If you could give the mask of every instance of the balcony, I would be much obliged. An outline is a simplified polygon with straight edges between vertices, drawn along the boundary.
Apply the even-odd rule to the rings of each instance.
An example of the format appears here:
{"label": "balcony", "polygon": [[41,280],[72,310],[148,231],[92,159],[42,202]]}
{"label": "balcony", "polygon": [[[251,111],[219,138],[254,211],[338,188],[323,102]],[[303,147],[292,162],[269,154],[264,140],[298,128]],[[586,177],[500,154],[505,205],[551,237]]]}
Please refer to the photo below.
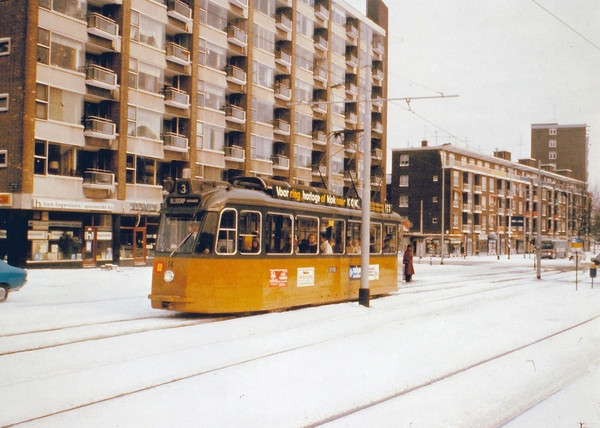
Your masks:
{"label": "balcony", "polygon": [[372,127],[372,131],[380,134],[383,133],[383,126],[381,122],[373,122]]}
{"label": "balcony", "polygon": [[314,45],[315,49],[317,49],[321,51],[326,52],[328,48],[328,41],[326,37],[324,35],[320,34],[316,34],[314,37]]}
{"label": "balcony", "polygon": [[85,169],[83,176],[83,188],[104,189],[114,191],[115,187],[115,180],[114,182],[115,175],[109,171],[106,171],[98,169]]}
{"label": "balcony", "polygon": [[345,121],[354,124],[358,123],[357,122],[357,114],[353,112],[349,111],[346,111],[345,114]]}
{"label": "balcony", "polygon": [[276,27],[283,31],[287,32],[291,32],[292,30],[292,22],[290,18],[286,15],[282,13],[280,13],[276,15],[275,19]]}
{"label": "balcony", "polygon": [[374,39],[372,43],[372,49],[374,53],[381,55],[384,53],[383,42],[382,44],[381,40]]}
{"label": "balcony", "polygon": [[378,69],[373,69],[372,74],[372,76],[373,80],[381,82],[383,79],[383,72],[381,69],[377,68]]}
{"label": "balcony", "polygon": [[287,86],[281,83],[276,83],[274,89],[274,97],[285,101],[290,101],[291,99],[291,89]]}
{"label": "balcony", "polygon": [[326,176],[327,172],[327,167],[324,165],[319,164],[315,164],[313,165],[312,166],[312,171],[313,175]]}
{"label": "balcony", "polygon": [[326,21],[327,20],[329,19],[329,11],[324,3],[316,3],[314,7],[314,12],[316,17]]}
{"label": "balcony", "polygon": [[230,82],[235,83],[239,85],[246,85],[247,81],[247,76],[246,72],[242,69],[233,65],[227,65],[225,69],[226,73],[226,80]]}
{"label": "balcony", "polygon": [[373,148],[371,151],[371,154],[372,158],[377,159],[381,159],[382,157],[382,150],[377,148]]}
{"label": "balcony", "polygon": [[116,128],[114,123],[108,119],[97,117],[92,116],[88,116],[85,120],[84,125],[84,136],[86,137],[113,140],[116,138]]}
{"label": "balcony", "polygon": [[165,133],[163,136],[164,145],[164,149],[175,151],[184,152],[188,151],[188,139],[183,135],[178,134],[174,133]]}
{"label": "balcony", "polygon": [[347,23],[346,26],[346,33],[347,37],[352,38],[350,39],[355,40],[357,39],[359,34],[358,32],[358,28],[357,26],[353,24]]}
{"label": "balcony", "polygon": [[248,9],[248,0],[229,0],[229,3],[243,9]]}
{"label": "balcony", "polygon": [[246,123],[246,113],[244,109],[240,107],[233,105],[229,105],[225,107],[225,120],[238,123]]}
{"label": "balcony", "polygon": [[326,134],[324,131],[316,130],[312,132],[312,136],[313,142],[314,144],[325,145],[326,145]]}
{"label": "balcony", "polygon": [[227,38],[228,42],[236,45],[242,47],[247,47],[247,37],[248,37],[246,33],[240,29],[231,25],[227,27]]}
{"label": "balcony", "polygon": [[288,170],[289,170],[290,163],[289,158],[283,156],[277,155],[279,156],[273,156],[272,160],[273,162],[273,168]]}
{"label": "balcony", "polygon": [[109,197],[111,193],[115,191],[115,175],[109,171],[106,171],[98,169],[88,169],[84,171],[82,187],[85,197],[96,199],[105,199]]}
{"label": "balcony", "polygon": [[325,101],[323,100],[314,100],[312,105],[312,109],[314,113],[322,114],[326,114],[327,112],[327,105]]}
{"label": "balcony", "polygon": [[284,135],[290,135],[290,124],[287,122],[281,119],[275,119],[273,123],[273,131],[276,133]]}
{"label": "balcony", "polygon": [[87,30],[88,34],[92,34],[99,37],[112,40],[117,40],[119,27],[117,23],[113,20],[102,15],[98,13],[93,12],[88,15],[88,25]]}
{"label": "balcony", "polygon": [[183,109],[187,109],[190,107],[189,102],[189,96],[186,92],[176,88],[172,87],[167,87],[164,92],[165,98],[165,105],[167,105]]}
{"label": "balcony", "polygon": [[186,23],[192,23],[192,11],[190,7],[186,4],[178,0],[167,0],[167,15],[173,18]]}
{"label": "balcony", "polygon": [[275,53],[275,62],[279,64],[287,67],[291,66],[291,55],[288,53],[279,48],[278,48]]}
{"label": "balcony", "polygon": [[234,146],[228,146],[224,147],[225,156],[225,160],[243,162],[245,159],[245,152],[243,148],[242,147]]}
{"label": "balcony", "polygon": [[358,66],[358,58],[356,54],[352,52],[347,52],[346,55],[346,65],[353,68]]}
{"label": "balcony", "polygon": [[166,52],[166,60],[171,62],[185,66],[190,65],[190,52],[183,47],[174,43],[170,42],[165,44]]}
{"label": "balcony", "polygon": [[352,96],[357,94],[357,86],[355,83],[347,81],[345,85],[345,93]]}
{"label": "balcony", "polygon": [[315,65],[313,68],[313,73],[314,79],[323,83],[327,82],[327,69],[319,65]]}
{"label": "balcony", "polygon": [[117,74],[111,70],[94,64],[89,64],[86,69],[86,78],[85,83],[92,86],[97,87],[104,89],[111,90],[115,90],[118,88],[117,81]]}

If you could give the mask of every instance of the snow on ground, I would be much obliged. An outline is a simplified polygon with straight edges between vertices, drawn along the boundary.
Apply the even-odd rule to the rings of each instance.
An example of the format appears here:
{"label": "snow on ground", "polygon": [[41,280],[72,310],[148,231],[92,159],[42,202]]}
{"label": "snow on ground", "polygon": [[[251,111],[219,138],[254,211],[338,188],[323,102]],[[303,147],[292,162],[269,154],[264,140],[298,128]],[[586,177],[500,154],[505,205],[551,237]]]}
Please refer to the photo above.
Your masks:
{"label": "snow on ground", "polygon": [[[511,257],[450,258],[440,267],[439,258],[416,261],[414,283],[400,285],[399,293],[372,301],[369,309],[351,302],[197,325],[198,317],[181,317],[149,308],[150,268],[120,268],[116,271],[88,270],[30,270],[28,283],[0,306],[0,364],[9,368],[0,381],[0,393],[4,408],[0,413],[0,426],[44,415],[57,414],[29,422],[24,426],[125,426],[296,427],[320,423],[333,427],[488,427],[600,427],[600,317],[600,283],[591,288],[587,262],[582,263],[576,288],[572,261],[543,261],[542,280],[536,279],[532,258],[515,255]],[[100,340],[101,336],[120,329],[109,321],[136,320],[127,324],[127,332],[176,323],[193,324],[174,330],[158,330]],[[19,354],[14,351],[32,346],[45,347],[96,336],[100,339]]]}

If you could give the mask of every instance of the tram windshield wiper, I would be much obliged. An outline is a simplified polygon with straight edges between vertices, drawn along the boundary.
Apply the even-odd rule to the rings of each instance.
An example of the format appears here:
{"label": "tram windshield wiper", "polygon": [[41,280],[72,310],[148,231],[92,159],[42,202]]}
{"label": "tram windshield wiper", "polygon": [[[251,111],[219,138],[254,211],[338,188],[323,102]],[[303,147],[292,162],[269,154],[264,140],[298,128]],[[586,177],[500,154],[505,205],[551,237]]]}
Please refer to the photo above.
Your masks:
{"label": "tram windshield wiper", "polygon": [[189,233],[175,249],[171,252],[169,257],[173,257],[173,256],[177,251],[181,249],[182,246],[191,238],[193,233]]}

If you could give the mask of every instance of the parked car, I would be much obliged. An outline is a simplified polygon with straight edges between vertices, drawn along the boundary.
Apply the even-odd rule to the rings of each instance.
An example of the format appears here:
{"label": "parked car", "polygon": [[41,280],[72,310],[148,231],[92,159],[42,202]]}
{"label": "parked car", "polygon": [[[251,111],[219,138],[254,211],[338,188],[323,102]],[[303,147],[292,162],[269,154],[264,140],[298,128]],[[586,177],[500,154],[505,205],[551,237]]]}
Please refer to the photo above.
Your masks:
{"label": "parked car", "polygon": [[592,261],[595,265],[599,265],[600,263],[600,254],[598,254],[598,255],[592,258],[591,259],[591,263]]}
{"label": "parked car", "polygon": [[3,302],[7,299],[9,292],[17,291],[24,286],[27,280],[27,270],[12,266],[4,262],[0,261],[0,302]]}

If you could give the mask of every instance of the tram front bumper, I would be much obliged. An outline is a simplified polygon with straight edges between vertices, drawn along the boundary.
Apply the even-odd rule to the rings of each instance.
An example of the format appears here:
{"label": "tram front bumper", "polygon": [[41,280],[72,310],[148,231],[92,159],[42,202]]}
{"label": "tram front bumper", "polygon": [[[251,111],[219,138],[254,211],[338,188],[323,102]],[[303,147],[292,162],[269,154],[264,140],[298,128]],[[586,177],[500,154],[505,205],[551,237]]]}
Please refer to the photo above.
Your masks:
{"label": "tram front bumper", "polygon": [[150,294],[149,293],[148,297],[151,301],[152,307],[158,309],[162,309],[177,310],[180,306],[195,302],[195,298],[186,297],[170,296]]}

